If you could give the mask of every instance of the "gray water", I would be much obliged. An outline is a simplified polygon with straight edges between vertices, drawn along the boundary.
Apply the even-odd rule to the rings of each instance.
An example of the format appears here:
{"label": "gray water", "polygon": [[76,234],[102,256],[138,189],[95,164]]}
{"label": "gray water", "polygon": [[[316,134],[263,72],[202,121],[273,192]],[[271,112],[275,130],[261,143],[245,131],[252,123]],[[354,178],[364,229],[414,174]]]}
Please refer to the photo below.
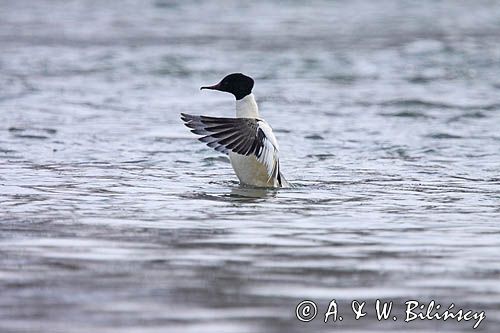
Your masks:
{"label": "gray water", "polygon": [[[496,1],[222,1],[16,1],[0,0],[0,332],[281,332],[472,331],[473,322],[441,321],[377,321],[371,313],[357,322],[349,312],[351,300],[366,300],[371,308],[375,299],[393,300],[399,314],[405,301],[412,299],[486,312],[478,331],[500,331],[500,4]],[[283,190],[263,190],[240,187],[227,158],[199,143],[178,118],[180,112],[232,117],[235,103],[229,94],[198,90],[201,85],[212,84],[229,72],[243,72],[256,78],[255,92],[263,116],[272,125],[278,139],[283,173],[297,187]],[[295,307],[304,298],[317,302],[320,312],[315,320],[303,324],[295,318]],[[337,300],[345,321],[323,324],[322,315],[331,299]]]}

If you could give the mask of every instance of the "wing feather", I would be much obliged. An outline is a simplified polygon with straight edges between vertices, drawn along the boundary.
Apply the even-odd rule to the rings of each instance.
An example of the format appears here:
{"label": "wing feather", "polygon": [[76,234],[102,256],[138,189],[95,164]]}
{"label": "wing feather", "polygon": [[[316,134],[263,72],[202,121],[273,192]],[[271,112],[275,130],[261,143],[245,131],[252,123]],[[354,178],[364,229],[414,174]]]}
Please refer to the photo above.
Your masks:
{"label": "wing feather", "polygon": [[203,116],[198,116],[181,113],[181,118],[187,127],[191,128],[191,132],[198,135],[203,135],[199,140],[206,143],[209,147],[213,148],[217,151],[227,154],[231,151],[235,153],[248,156],[253,155],[266,167],[269,179],[275,179],[281,186],[281,175],[279,169],[279,149],[277,141],[270,126],[264,120],[256,118],[223,118]]}

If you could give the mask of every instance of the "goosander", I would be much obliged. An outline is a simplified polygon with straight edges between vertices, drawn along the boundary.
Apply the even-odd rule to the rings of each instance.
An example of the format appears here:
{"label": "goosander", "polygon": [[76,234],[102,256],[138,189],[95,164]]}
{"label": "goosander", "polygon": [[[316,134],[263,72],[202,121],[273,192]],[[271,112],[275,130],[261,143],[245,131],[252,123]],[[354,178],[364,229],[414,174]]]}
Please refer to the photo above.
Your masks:
{"label": "goosander", "polygon": [[226,76],[216,85],[200,87],[200,90],[207,89],[231,93],[236,99],[236,118],[224,118],[205,116],[200,116],[181,113],[181,118],[190,129],[192,133],[203,136],[199,140],[218,151],[228,155],[232,166],[241,184],[259,187],[286,187],[290,186],[280,171],[278,143],[269,124],[260,117],[257,104],[252,91],[255,81],[250,77],[240,73],[234,73]]}

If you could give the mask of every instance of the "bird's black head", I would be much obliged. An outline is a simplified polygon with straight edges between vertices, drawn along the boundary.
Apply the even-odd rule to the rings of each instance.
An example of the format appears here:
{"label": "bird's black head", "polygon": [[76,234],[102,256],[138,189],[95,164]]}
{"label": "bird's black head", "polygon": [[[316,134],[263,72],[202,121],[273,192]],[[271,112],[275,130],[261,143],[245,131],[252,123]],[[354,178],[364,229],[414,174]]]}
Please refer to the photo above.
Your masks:
{"label": "bird's black head", "polygon": [[199,89],[206,89],[217,90],[232,93],[235,97],[237,101],[252,93],[252,90],[254,85],[254,81],[252,78],[241,73],[234,73],[228,75],[221,80],[218,84],[211,86],[204,86]]}

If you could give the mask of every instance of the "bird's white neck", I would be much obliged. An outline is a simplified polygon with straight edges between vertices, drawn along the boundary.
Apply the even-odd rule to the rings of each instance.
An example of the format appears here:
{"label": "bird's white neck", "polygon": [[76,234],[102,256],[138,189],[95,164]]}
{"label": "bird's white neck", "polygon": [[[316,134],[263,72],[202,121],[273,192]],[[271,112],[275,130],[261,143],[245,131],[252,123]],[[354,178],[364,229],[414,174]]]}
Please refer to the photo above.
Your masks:
{"label": "bird's white neck", "polygon": [[258,118],[259,114],[258,107],[253,94],[250,94],[239,100],[236,100],[236,117],[245,118]]}

